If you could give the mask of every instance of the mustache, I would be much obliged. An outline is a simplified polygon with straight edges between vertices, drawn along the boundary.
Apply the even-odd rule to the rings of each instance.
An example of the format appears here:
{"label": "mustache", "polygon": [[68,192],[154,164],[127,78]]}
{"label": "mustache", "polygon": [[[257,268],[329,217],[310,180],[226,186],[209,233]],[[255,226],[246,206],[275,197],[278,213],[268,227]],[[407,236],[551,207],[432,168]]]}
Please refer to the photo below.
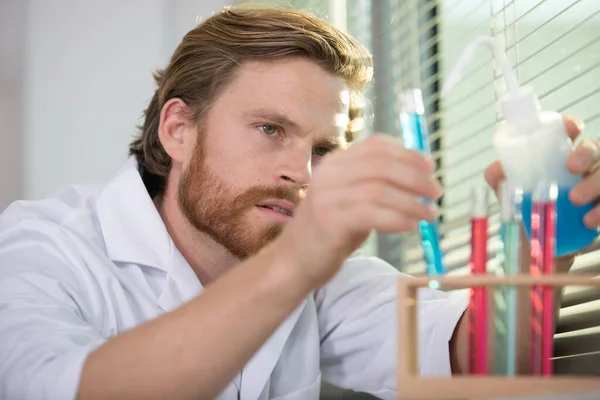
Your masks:
{"label": "mustache", "polygon": [[257,203],[262,200],[274,198],[273,199],[285,200],[290,202],[296,206],[306,195],[305,190],[298,188],[295,189],[287,186],[275,186],[271,187],[265,186],[256,186],[246,190],[236,198],[236,202],[248,202]]}

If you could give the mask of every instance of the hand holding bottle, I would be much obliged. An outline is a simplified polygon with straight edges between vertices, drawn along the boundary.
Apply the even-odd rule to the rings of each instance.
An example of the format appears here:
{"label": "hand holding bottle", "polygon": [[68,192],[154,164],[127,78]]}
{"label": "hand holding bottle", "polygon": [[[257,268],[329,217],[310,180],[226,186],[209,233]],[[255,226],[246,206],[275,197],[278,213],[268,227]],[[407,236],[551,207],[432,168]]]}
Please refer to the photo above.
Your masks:
{"label": "hand holding bottle", "polygon": [[[586,138],[571,154],[567,163],[567,167],[572,174],[584,175],[586,172],[594,163],[599,161],[600,155],[598,151],[594,149],[600,145],[600,141],[593,141]],[[497,194],[500,182],[506,179],[500,160],[496,160],[485,169],[485,177],[486,181]],[[583,129],[583,122],[577,118],[572,116],[564,116],[565,129],[572,141],[576,141]],[[599,187],[597,191],[600,191],[600,176],[597,176],[595,186]],[[592,186],[590,180],[586,179],[585,182],[586,190],[591,189],[586,186]],[[579,204],[583,204],[589,201],[589,199],[582,202],[578,202],[572,198],[573,201]],[[592,228],[599,224],[587,225]],[[600,196],[599,192],[596,196]]]}
{"label": "hand holding bottle", "polygon": [[600,176],[592,172],[593,166],[598,160],[599,144],[593,141],[584,141],[578,149],[573,150],[573,140],[580,132],[579,126],[570,119],[566,123],[563,116],[557,112],[543,110],[533,87],[520,85],[501,46],[494,38],[481,36],[470,42],[460,56],[457,65],[449,73],[442,92],[443,97],[460,81],[466,66],[474,56],[476,49],[482,46],[492,51],[507,83],[507,91],[499,98],[503,120],[498,123],[492,142],[500,161],[495,170],[485,172],[494,178],[493,186],[497,185],[499,176],[506,179],[512,186],[523,192],[522,210],[523,222],[527,235],[531,237],[532,224],[533,194],[540,184],[554,184],[556,188],[556,237],[555,256],[575,255],[590,245],[597,237],[600,212],[594,209],[593,201],[600,195]]}
{"label": "hand holding bottle", "polygon": [[[600,198],[600,169],[597,168],[600,161],[600,140],[588,139],[583,139],[572,151],[566,161],[566,167],[570,173],[584,177],[583,179],[572,188],[568,194],[568,198],[575,206],[583,206],[594,202]],[[499,185],[502,180],[506,179],[501,163],[497,160],[488,166],[485,171],[485,179],[495,192]],[[577,140],[583,129],[584,125],[582,121],[575,117],[571,116],[564,116],[565,130],[573,141]],[[600,205],[596,205],[589,210],[585,215],[583,219],[585,226],[591,229],[597,229],[600,224]]]}

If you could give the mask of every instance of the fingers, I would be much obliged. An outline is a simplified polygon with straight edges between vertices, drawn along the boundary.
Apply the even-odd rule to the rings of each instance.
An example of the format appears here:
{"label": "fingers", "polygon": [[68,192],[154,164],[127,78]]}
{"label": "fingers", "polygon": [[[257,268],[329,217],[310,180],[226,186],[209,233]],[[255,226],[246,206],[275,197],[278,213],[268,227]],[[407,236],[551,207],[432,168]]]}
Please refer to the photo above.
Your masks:
{"label": "fingers", "polygon": [[589,139],[585,139],[581,143],[570,155],[567,161],[567,167],[571,173],[578,175],[590,172],[590,171],[600,160],[600,145],[598,141]]}
{"label": "fingers", "polygon": [[432,173],[435,168],[435,163],[431,159],[416,151],[407,149],[397,140],[391,136],[386,134],[374,134],[362,142],[360,147],[357,146],[357,155],[366,156],[369,158],[388,157],[402,162],[408,164],[413,165],[417,168]]}
{"label": "fingers", "polygon": [[576,140],[577,138],[584,129],[585,126],[583,120],[571,115],[565,115],[564,118],[565,129],[572,140]]}
{"label": "fingers", "polygon": [[572,189],[569,194],[569,198],[573,204],[578,205],[583,205],[592,202],[596,201],[600,196],[600,170],[596,170],[587,176]]}
{"label": "fingers", "polygon": [[373,181],[382,182],[395,187],[396,189],[408,192],[415,196],[424,197],[428,199],[438,199],[442,194],[442,188],[438,181],[429,173],[418,169],[411,165],[394,160],[380,158],[372,160],[360,160],[352,165],[352,174],[349,178],[352,184],[360,184]]}
{"label": "fingers", "polygon": [[600,170],[596,167],[600,161],[600,143],[595,140],[586,139],[574,150],[567,161],[567,167],[570,172],[577,175],[585,175],[585,178],[570,191],[569,196],[570,200],[576,205],[582,205],[594,201],[600,197]]}
{"label": "fingers", "polygon": [[496,161],[490,165],[485,171],[484,175],[486,181],[495,192],[498,188],[501,181],[505,179],[504,172],[501,165],[499,161]]}
{"label": "fingers", "polygon": [[[442,195],[441,185],[433,177],[434,163],[418,152],[406,149],[393,137],[386,135],[375,135],[323,161],[315,173],[311,189],[317,197],[312,200],[315,210],[330,210],[326,219],[330,221],[327,225],[335,225],[340,223],[356,233],[363,233],[374,229],[389,232],[400,232],[416,229],[419,220],[434,221],[437,217],[437,206],[423,203],[422,198],[435,199]],[[322,217],[318,220],[323,223]]]}
{"label": "fingers", "polygon": [[[426,204],[422,199],[428,190],[420,190],[415,182],[414,190],[406,189],[411,187],[410,178],[407,180],[406,174],[396,181],[392,179],[380,179],[379,174],[373,175],[364,169],[359,169],[356,177],[365,179],[351,182],[344,182],[333,187],[329,186],[327,191],[329,195],[328,204],[319,204],[320,208],[332,209],[347,216],[343,218],[356,231],[374,229],[389,232],[400,232],[414,230],[420,220],[434,221],[438,216],[438,210],[435,204]],[[425,176],[422,180],[429,179]],[[312,189],[317,191],[317,186]]]}
{"label": "fingers", "polygon": [[432,175],[434,168],[433,162],[417,152],[405,149],[396,141],[389,141],[383,137],[369,142],[365,141],[364,146],[354,154],[350,154],[348,162],[337,172],[339,185],[354,184],[359,184],[370,181],[383,181],[407,192],[430,199],[439,198],[442,194],[442,187]]}
{"label": "fingers", "polygon": [[592,229],[596,229],[600,224],[600,206],[597,206],[588,212],[584,217],[584,223],[588,228]]}
{"label": "fingers", "polygon": [[389,209],[404,215],[409,219],[434,221],[438,216],[438,210],[436,204],[427,204],[411,193],[397,189],[394,185],[378,182],[369,182],[363,184],[354,186],[346,195],[346,200],[341,207],[352,207],[358,205],[372,205],[377,208]]}
{"label": "fingers", "polygon": [[353,230],[360,232],[367,226],[377,231],[390,233],[407,232],[415,230],[418,225],[418,221],[392,209],[384,208],[378,208],[367,204],[357,205],[353,211],[354,218],[347,222],[352,226]]}

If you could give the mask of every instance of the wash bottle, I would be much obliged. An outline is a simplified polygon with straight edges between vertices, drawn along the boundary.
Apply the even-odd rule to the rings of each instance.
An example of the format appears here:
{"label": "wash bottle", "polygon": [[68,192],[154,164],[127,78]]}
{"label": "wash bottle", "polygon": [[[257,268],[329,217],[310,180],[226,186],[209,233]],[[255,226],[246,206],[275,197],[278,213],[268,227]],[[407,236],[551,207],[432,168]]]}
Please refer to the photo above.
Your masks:
{"label": "wash bottle", "polygon": [[531,239],[532,192],[540,182],[554,183],[558,189],[556,201],[556,232],[555,255],[562,256],[580,252],[594,241],[598,234],[598,230],[585,227],[583,220],[584,215],[593,208],[591,203],[582,206],[574,205],[569,199],[569,192],[583,177],[572,174],[567,170],[567,159],[571,153],[573,144],[566,131],[563,117],[560,113],[542,110],[538,98],[530,86],[520,86],[505,54],[496,40],[490,37],[482,36],[474,39],[463,51],[456,66],[451,71],[442,90],[442,98],[462,79],[462,74],[477,49],[481,46],[491,50],[502,71],[507,84],[507,94],[502,97],[500,101],[503,117],[493,137],[493,144],[507,179],[510,184],[523,190],[522,206],[522,219],[527,235]]}

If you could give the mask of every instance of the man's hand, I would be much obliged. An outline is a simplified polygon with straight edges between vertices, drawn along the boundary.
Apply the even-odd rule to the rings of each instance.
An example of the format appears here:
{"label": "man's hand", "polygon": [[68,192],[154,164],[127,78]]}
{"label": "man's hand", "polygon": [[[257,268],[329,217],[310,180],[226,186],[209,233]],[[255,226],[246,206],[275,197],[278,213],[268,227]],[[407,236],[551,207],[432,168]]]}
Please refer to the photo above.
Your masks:
{"label": "man's hand", "polygon": [[298,262],[298,268],[313,288],[323,284],[335,274],[345,259],[360,246],[373,230],[389,232],[403,232],[415,229],[420,219],[435,220],[437,213],[435,209],[419,201],[419,196],[436,200],[442,193],[441,185],[433,178],[434,163],[415,151],[408,150],[390,135],[376,134],[344,151],[337,151],[326,157],[317,168],[307,196],[296,209],[293,220],[288,224],[281,238],[284,247]]}
{"label": "man's hand", "polygon": [[[600,162],[600,140],[584,139],[573,151],[567,162],[567,167],[570,172],[574,174],[583,175],[585,179],[573,188],[569,194],[570,200],[576,205],[583,205],[600,198],[600,169],[597,168]],[[497,191],[499,183],[505,178],[501,165],[499,161],[496,161],[485,169],[485,176],[486,180],[493,190]],[[565,126],[570,138],[574,141],[578,138],[582,131],[584,126],[582,121],[570,116],[565,116]],[[584,222],[589,228],[596,228],[600,223],[600,205],[598,205],[585,215]],[[574,256],[567,256],[557,260],[561,267],[560,270],[568,270],[573,261]],[[567,268],[563,268],[566,264]]]}

